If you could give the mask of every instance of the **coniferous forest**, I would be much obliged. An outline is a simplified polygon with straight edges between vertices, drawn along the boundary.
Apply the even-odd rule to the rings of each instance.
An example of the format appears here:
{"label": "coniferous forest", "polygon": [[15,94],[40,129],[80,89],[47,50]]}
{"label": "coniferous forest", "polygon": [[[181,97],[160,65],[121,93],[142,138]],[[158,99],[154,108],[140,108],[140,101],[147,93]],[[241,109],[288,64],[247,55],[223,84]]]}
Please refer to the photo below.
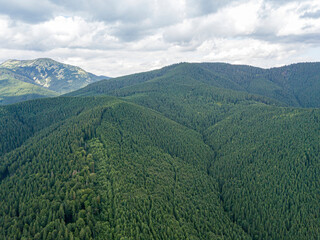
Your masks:
{"label": "coniferous forest", "polygon": [[267,69],[216,63],[189,64],[181,63],[153,71],[99,81],[77,91],[59,97],[38,99],[0,107],[0,239],[64,239],[69,240],[114,239],[320,239],[320,233],[320,67],[320,63],[307,63],[291,65],[280,68]]}

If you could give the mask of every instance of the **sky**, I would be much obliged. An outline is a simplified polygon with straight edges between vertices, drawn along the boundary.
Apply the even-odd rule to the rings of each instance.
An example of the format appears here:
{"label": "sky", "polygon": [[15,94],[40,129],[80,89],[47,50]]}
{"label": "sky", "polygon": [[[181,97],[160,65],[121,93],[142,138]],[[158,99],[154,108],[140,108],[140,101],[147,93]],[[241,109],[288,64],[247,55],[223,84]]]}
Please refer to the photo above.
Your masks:
{"label": "sky", "polygon": [[174,0],[9,0],[0,0],[0,63],[10,59],[31,59],[48,57],[61,62],[78,66],[94,74],[115,77],[160,68],[167,65],[182,62],[225,62],[233,64],[246,64],[266,68],[280,66],[298,62],[320,61],[320,0]]}

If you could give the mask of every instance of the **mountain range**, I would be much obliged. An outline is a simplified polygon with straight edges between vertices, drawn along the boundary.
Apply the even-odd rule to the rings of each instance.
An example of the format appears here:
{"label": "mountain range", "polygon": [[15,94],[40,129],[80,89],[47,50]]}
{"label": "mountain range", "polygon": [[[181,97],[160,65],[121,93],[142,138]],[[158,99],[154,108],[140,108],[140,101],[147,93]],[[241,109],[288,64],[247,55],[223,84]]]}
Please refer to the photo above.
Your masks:
{"label": "mountain range", "polygon": [[320,63],[303,63],[295,64],[278,68],[264,69],[242,65],[234,65],[222,63],[182,63],[158,70],[143,74],[144,78],[140,74],[127,76],[121,78],[111,79],[107,81],[98,82],[76,92],[70,94],[70,96],[81,95],[90,95],[92,90],[97,90],[92,94],[109,94],[118,89],[134,85],[138,83],[146,83],[152,79],[156,80],[159,78],[172,78],[185,78],[186,81],[193,81],[215,87],[245,92],[262,96],[279,101],[287,106],[300,107],[320,107],[320,80]]}
{"label": "mountain range", "polygon": [[0,107],[0,235],[4,239],[316,239],[320,238],[320,157],[320,115],[319,104],[320,63],[300,63],[278,68],[266,69],[221,63],[180,63],[152,71],[98,81],[78,90],[57,97],[32,100]]}
{"label": "mountain range", "polygon": [[8,104],[37,98],[57,96],[61,94],[76,90],[89,84],[102,79],[106,79],[108,77],[99,76],[89,73],[78,67],[65,64],[46,58],[40,58],[42,59],[28,60],[8,60],[0,65],[0,104]]}

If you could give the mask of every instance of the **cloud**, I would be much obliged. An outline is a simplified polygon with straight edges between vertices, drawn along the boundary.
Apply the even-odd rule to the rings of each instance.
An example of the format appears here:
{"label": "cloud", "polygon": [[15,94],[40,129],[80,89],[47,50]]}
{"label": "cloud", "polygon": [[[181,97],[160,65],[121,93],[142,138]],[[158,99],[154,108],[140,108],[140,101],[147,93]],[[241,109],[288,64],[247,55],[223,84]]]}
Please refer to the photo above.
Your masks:
{"label": "cloud", "polygon": [[240,3],[234,2],[228,5],[214,13],[190,19],[187,19],[180,23],[169,27],[164,31],[164,39],[169,42],[182,43],[186,43],[194,41],[202,42],[209,39],[216,38],[228,38],[249,36],[256,32],[259,28],[260,18],[259,14],[263,4],[263,1],[250,1]]}
{"label": "cloud", "polygon": [[320,40],[320,2],[316,0],[220,0],[213,1],[199,0],[116,0],[45,0],[41,1],[29,0],[20,1],[16,0],[8,1],[0,0],[0,61],[4,61],[10,58],[26,59],[40,57],[51,57],[59,61],[77,65],[94,73],[115,76],[147,70],[182,61],[220,61],[234,63],[251,64],[264,67],[311,59],[319,60],[312,50],[318,48]]}
{"label": "cloud", "polygon": [[201,16],[206,15],[217,12],[220,9],[226,6],[231,3],[238,1],[236,0],[218,0],[214,1],[200,0],[186,0],[186,7],[187,15],[190,17],[197,17]]}
{"label": "cloud", "polygon": [[38,22],[45,21],[51,18],[55,12],[59,10],[59,7],[47,0],[43,0],[39,1],[35,0],[22,0],[24,1],[16,0],[9,0],[11,1],[4,0],[0,0],[0,13],[9,16],[10,18],[26,22],[33,23]]}
{"label": "cloud", "polygon": [[56,17],[48,21],[35,24],[23,23],[18,23],[12,24],[12,21],[7,17],[0,17],[0,43],[3,48],[21,49],[39,51],[48,51],[55,48],[76,48],[99,49],[107,49],[120,47],[118,44],[118,39],[110,34],[110,28],[101,22],[88,22],[80,17],[61,17],[63,16]]}
{"label": "cloud", "polygon": [[310,1],[301,3],[297,2],[291,2],[281,5],[259,0],[261,1],[249,1],[238,3],[232,3],[214,13],[195,18],[187,19],[182,22],[164,29],[164,39],[169,42],[184,45],[190,43],[194,45],[194,41],[202,42],[209,39],[218,38],[252,38],[258,40],[268,41],[272,43],[283,43],[287,42],[306,43],[317,42],[317,37],[320,30],[320,21],[317,19],[306,19],[303,17],[310,8],[314,9],[320,5],[314,4],[310,4]]}
{"label": "cloud", "polygon": [[301,16],[304,18],[310,18],[319,19],[320,17],[320,10],[315,11],[306,12]]}

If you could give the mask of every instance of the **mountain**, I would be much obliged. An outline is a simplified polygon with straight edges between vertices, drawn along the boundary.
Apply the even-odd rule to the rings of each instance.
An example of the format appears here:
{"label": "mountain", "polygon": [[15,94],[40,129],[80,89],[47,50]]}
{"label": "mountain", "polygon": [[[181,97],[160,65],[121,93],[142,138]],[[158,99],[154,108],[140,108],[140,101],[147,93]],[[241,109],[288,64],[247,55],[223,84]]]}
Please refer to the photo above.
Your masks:
{"label": "mountain", "polygon": [[37,98],[50,97],[58,96],[59,95],[55,92],[44,88],[18,79],[23,79],[23,76],[19,76],[8,70],[4,69],[0,69],[0,105],[10,104],[12,103],[24,101]]}
{"label": "mountain", "polygon": [[26,60],[21,61],[17,60],[8,60],[0,65],[0,77],[2,81],[0,87],[2,102],[0,103],[5,104],[12,103],[35,98],[44,97],[50,97],[76,90],[89,84],[102,79],[106,79],[107,77],[94,75],[85,71],[78,67],[60,63],[51,59],[42,58],[44,59]]}
{"label": "mountain", "polygon": [[[320,104],[313,92],[317,84],[317,64],[299,64],[269,70],[245,66],[235,66],[227,64],[196,64],[182,63],[149,72],[100,81],[74,92],[55,98],[38,99],[0,107],[0,235],[7,239],[219,239],[316,239],[320,237],[319,192],[320,174],[319,144],[320,138],[320,109],[311,107]],[[299,92],[299,86],[315,86],[306,89],[308,96]]]}
{"label": "mountain", "polygon": [[303,63],[295,64],[278,68],[264,69],[242,65],[234,65],[223,63],[182,63],[146,73],[127,76],[121,78],[111,79],[94,84],[70,94],[70,96],[82,95],[113,94],[113,91],[139,83],[150,82],[162,78],[168,78],[178,77],[187,79],[191,78],[196,82],[205,84],[216,87],[240,91],[271,98],[289,106],[300,107],[320,107],[320,98],[318,93],[320,89],[320,63]]}

